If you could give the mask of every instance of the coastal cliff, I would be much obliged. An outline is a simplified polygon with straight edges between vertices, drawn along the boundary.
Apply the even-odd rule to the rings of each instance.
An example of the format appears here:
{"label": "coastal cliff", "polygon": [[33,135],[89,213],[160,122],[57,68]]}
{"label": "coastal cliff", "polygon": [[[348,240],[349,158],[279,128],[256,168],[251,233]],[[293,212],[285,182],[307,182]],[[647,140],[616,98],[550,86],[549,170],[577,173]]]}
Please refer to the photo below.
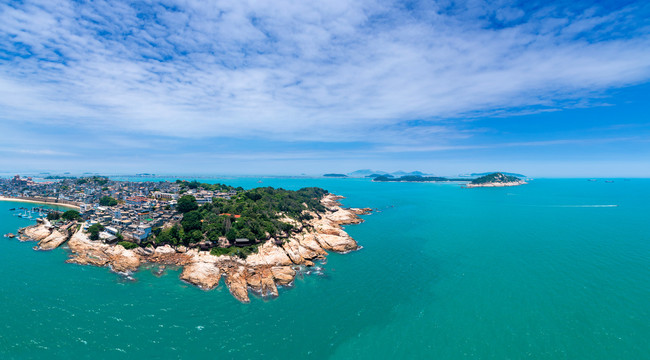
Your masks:
{"label": "coastal cliff", "polygon": [[313,266],[315,260],[325,259],[329,251],[345,253],[359,249],[359,244],[342,229],[340,225],[357,224],[363,221],[359,216],[371,212],[370,208],[360,209],[356,208],[344,209],[338,201],[343,197],[327,194],[320,201],[326,210],[321,212],[310,212],[311,219],[302,222],[286,219],[293,222],[294,230],[284,239],[270,239],[259,246],[258,251],[243,259],[239,257],[226,255],[216,256],[196,248],[188,249],[183,246],[173,247],[168,245],[156,247],[138,248],[130,250],[118,244],[112,245],[92,240],[80,229],[71,235],[54,228],[46,219],[36,225],[22,229],[21,233],[30,240],[38,241],[38,250],[52,250],[67,241],[71,254],[67,262],[83,265],[106,266],[115,272],[124,273],[136,272],[142,263],[154,263],[164,265],[184,266],[180,279],[206,290],[216,288],[222,278],[233,296],[243,303],[250,302],[249,290],[265,297],[278,297],[278,286],[286,286],[292,284],[297,273],[296,269],[302,266]]}

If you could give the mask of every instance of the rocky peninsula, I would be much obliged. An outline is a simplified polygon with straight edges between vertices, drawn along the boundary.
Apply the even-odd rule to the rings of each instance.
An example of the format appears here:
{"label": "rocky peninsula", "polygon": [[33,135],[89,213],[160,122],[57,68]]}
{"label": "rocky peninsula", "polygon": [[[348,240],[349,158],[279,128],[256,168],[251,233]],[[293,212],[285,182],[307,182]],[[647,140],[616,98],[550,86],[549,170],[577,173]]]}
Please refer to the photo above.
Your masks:
{"label": "rocky peninsula", "polygon": [[81,223],[73,222],[62,228],[55,228],[47,219],[40,219],[38,224],[19,230],[20,241],[37,241],[36,250],[51,250],[67,242],[70,252],[69,263],[109,267],[113,272],[128,273],[137,271],[141,265],[148,263],[183,267],[180,279],[206,290],[216,288],[222,278],[233,296],[243,303],[250,302],[249,290],[265,297],[278,297],[278,287],[292,284],[299,268],[313,266],[315,260],[325,259],[329,251],[345,253],[359,249],[358,243],[342,229],[342,225],[362,223],[359,215],[368,214],[372,209],[343,208],[339,202],[342,197],[327,193],[320,200],[319,211],[305,209],[300,220],[279,213],[279,220],[292,226],[281,236],[271,237],[257,246],[256,251],[245,257],[234,255],[216,255],[197,246],[174,245],[168,244],[157,246],[151,244],[128,249],[120,243],[111,244],[100,240],[91,240]]}

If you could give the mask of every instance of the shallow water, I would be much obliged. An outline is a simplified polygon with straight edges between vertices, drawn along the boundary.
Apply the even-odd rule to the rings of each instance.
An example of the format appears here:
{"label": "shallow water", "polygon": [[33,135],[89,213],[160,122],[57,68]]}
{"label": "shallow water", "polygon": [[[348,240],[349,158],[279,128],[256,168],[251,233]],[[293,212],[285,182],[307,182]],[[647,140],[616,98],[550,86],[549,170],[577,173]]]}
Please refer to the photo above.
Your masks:
{"label": "shallow water", "polygon": [[[346,197],[344,205],[378,208],[363,224],[345,227],[364,249],[345,255],[331,254],[323,266],[322,275],[307,274],[273,300],[253,298],[251,304],[239,304],[223,285],[207,293],[178,280],[180,269],[167,269],[161,277],[154,276],[155,268],[141,269],[130,282],[106,269],[65,264],[66,250],[32,251],[33,244],[0,238],[0,269],[5,278],[0,295],[0,358],[140,357],[155,358],[334,358],[541,359],[649,359],[650,314],[650,180],[641,179],[589,182],[585,179],[535,180],[528,185],[511,188],[463,189],[453,184],[373,183],[364,179],[270,179],[242,178],[217,181],[246,187],[273,186],[295,189],[305,186],[319,186]],[[14,232],[31,221],[13,217],[7,209],[21,205],[0,201],[0,233]]]}

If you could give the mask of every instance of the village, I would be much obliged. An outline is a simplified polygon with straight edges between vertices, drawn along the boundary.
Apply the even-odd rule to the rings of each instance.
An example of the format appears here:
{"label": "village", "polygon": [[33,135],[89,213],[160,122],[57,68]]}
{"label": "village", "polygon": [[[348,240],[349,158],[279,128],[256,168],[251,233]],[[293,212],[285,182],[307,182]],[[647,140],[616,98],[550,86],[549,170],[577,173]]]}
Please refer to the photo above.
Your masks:
{"label": "village", "polygon": [[[188,194],[195,198],[198,205],[209,203],[218,198],[228,199],[237,194],[237,190],[230,187],[224,187],[217,190],[207,190],[192,183],[184,181],[141,182],[117,181],[102,177],[46,179],[35,181],[30,177],[22,178],[17,175],[10,179],[0,179],[0,195],[6,199],[23,200],[70,207],[78,211],[80,219],[71,222],[53,215],[47,218],[58,220],[51,222],[53,227],[66,230],[73,225],[81,223],[85,230],[96,228],[102,229],[97,236],[105,243],[114,243],[123,240],[141,244],[151,237],[153,229],[169,227],[180,222],[184,216],[177,209],[178,198]],[[37,208],[41,216],[52,213],[48,208]]]}

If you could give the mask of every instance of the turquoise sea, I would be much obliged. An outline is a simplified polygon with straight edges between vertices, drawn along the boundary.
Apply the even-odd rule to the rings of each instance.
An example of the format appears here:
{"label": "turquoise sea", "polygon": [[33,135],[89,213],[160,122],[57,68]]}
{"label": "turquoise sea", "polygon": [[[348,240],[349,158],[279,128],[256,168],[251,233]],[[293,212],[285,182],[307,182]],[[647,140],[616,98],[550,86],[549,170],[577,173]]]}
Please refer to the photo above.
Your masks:
{"label": "turquoise sea", "polygon": [[[206,292],[178,281],[179,270],[169,270],[159,279],[145,268],[135,275],[136,281],[127,281],[107,269],[65,264],[66,249],[43,252],[32,251],[33,244],[0,238],[0,271],[3,277],[0,293],[0,359],[47,358],[76,358],[303,359],[650,359],[650,180],[640,179],[589,182],[585,179],[540,179],[515,188],[462,189],[456,184],[374,183],[364,179],[282,179],[232,178],[213,181],[248,187],[273,186],[294,189],[306,186],[319,186],[346,197],[344,205],[379,209],[362,224],[345,228],[364,248],[346,255],[332,254],[324,266],[324,275],[305,276],[272,300],[255,299],[248,305],[237,303],[222,283],[216,290]],[[0,233],[13,232],[31,222],[12,216],[8,209],[19,205],[0,201]]]}

